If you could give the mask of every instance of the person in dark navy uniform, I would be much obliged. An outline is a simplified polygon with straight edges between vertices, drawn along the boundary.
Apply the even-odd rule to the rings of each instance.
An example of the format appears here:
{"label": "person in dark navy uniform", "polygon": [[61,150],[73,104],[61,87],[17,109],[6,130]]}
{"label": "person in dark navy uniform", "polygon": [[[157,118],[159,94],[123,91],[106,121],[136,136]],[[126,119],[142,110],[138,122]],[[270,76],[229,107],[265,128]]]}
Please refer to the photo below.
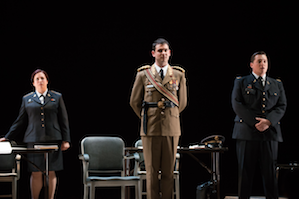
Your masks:
{"label": "person in dark navy uniform", "polygon": [[250,66],[252,69],[252,74],[244,77],[237,77],[234,83],[234,87],[232,93],[232,105],[233,109],[236,114],[232,138],[236,140],[236,147],[237,153],[239,174],[238,183],[238,194],[240,199],[248,199],[250,198],[254,175],[257,164],[259,165],[263,181],[265,195],[267,199],[278,199],[278,191],[277,180],[275,174],[275,166],[277,158],[278,148],[278,142],[283,142],[280,125],[280,121],[286,111],[287,101],[283,85],[281,81],[276,79],[271,78],[266,75],[268,68],[268,59],[265,52],[260,51],[252,54]]}
{"label": "person in dark navy uniform", "polygon": [[[31,92],[23,97],[19,115],[4,138],[1,138],[0,141],[11,140],[13,139],[27,126],[24,136],[24,141],[31,149],[35,143],[56,143],[60,146],[58,151],[53,153],[49,154],[49,198],[54,198],[57,181],[55,171],[63,170],[63,162],[62,151],[67,150],[70,146],[70,132],[67,111],[61,94],[57,92],[48,90],[48,84],[49,78],[47,73],[43,70],[38,69],[33,72],[31,79],[32,83],[35,88],[35,92]],[[31,173],[30,186],[31,184],[31,194],[32,198],[37,199],[39,196],[43,184],[42,177],[42,173],[35,168],[30,164],[28,164],[28,169]],[[43,154],[28,154],[28,159],[34,163],[40,168],[45,169]]]}

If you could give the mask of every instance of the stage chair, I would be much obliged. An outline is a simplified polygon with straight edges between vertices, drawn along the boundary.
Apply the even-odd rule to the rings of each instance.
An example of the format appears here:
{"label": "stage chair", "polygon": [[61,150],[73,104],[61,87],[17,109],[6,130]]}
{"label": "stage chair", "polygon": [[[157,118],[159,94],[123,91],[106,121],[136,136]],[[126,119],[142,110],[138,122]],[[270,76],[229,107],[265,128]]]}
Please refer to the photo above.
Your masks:
{"label": "stage chair", "polygon": [[[124,199],[125,197],[125,186],[135,186],[135,198],[141,199],[140,184],[140,178],[136,176],[125,176],[124,158],[125,160],[126,158],[124,155],[124,149],[125,145],[122,139],[118,137],[110,137],[97,136],[93,137],[88,137],[84,138],[81,142],[81,154],[79,155],[79,159],[82,160],[83,166],[83,173],[84,195],[84,199],[88,199],[88,189],[90,189],[89,193],[91,199],[95,198],[95,187],[121,187],[121,198]],[[101,177],[104,175],[106,177]],[[131,156],[130,158],[135,156]]]}
{"label": "stage chair", "polygon": [[19,180],[20,176],[20,162],[21,156],[17,154],[1,154],[0,157],[0,163],[1,161],[0,168],[0,182],[11,182],[12,184],[12,194],[8,195],[1,195],[0,198],[3,198],[10,197],[14,199],[18,198],[17,197],[17,180]]}
{"label": "stage chair", "polygon": [[[134,175],[140,177],[141,185],[141,192],[142,196],[146,196],[147,195],[146,191],[146,187],[144,182],[146,182],[146,171],[144,161],[143,153],[138,152],[140,153],[134,153],[135,158]],[[179,172],[179,165],[180,155],[178,152],[176,155],[176,159],[174,171],[174,187],[175,185],[174,191],[174,195],[176,199],[180,199],[180,191]],[[142,141],[141,139],[135,142],[135,147],[138,148],[142,147]],[[159,173],[159,177],[161,180],[161,170]],[[143,186],[145,189],[145,191],[143,191]]]}

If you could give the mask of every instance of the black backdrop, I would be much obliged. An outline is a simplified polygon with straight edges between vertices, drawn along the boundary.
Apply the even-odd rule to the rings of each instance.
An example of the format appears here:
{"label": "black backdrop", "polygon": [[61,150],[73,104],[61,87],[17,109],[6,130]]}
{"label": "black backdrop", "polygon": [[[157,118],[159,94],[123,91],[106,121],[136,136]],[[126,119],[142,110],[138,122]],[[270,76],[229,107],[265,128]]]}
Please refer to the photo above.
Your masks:
{"label": "black backdrop", "polygon": [[[284,142],[279,145],[279,163],[285,163],[298,160],[296,123],[298,106],[296,99],[298,85],[296,78],[298,46],[297,29],[298,16],[291,5],[272,4],[236,3],[177,3],[167,4],[162,2],[132,3],[74,3],[31,2],[21,3],[1,1],[1,76],[0,80],[1,90],[2,117],[1,134],[5,135],[18,114],[22,96],[33,89],[30,84],[30,75],[37,67],[47,71],[50,77],[50,88],[63,94],[69,116],[72,141],[72,148],[64,154],[65,170],[59,173],[59,183],[58,198],[80,198],[82,192],[81,165],[77,157],[81,138],[87,135],[120,135],[126,142],[126,146],[132,146],[139,136],[139,120],[129,105],[130,94],[137,68],[144,64],[153,62],[150,52],[152,42],[159,37],[163,37],[170,41],[172,52],[171,65],[179,64],[186,69],[189,99],[187,109],[181,114],[182,128],[181,146],[186,146],[212,134],[223,134],[226,138],[226,145],[231,149],[222,156],[221,170],[222,174],[222,195],[237,194],[237,166],[235,152],[235,142],[231,138],[234,114],[231,107],[230,98],[234,80],[236,75],[247,75],[249,71],[249,60],[252,53],[259,50],[266,50],[271,60],[270,76],[283,80],[288,102],[288,108],[282,123]],[[194,198],[197,184],[209,180],[207,172],[188,156],[183,154],[181,161],[181,191],[184,198],[187,194]],[[29,195],[29,179],[24,162],[20,183],[20,192]],[[256,177],[255,194],[262,194],[260,178]],[[209,164],[209,158],[203,154],[200,158]],[[21,135],[18,139],[23,140]]]}

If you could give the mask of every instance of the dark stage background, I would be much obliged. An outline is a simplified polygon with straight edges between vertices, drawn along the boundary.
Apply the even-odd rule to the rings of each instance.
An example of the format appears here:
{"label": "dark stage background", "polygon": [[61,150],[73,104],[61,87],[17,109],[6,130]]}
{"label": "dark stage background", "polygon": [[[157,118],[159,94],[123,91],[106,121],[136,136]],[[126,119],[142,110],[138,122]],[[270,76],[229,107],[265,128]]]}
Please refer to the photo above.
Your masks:
{"label": "dark stage background", "polygon": [[[64,154],[64,171],[58,173],[59,177],[58,198],[81,198],[83,194],[81,164],[78,158],[80,139],[86,135],[120,135],[125,141],[127,146],[131,146],[139,137],[139,120],[129,105],[130,94],[137,68],[144,64],[153,62],[150,52],[152,42],[159,37],[163,37],[170,41],[172,52],[171,64],[183,66],[186,70],[189,100],[187,108],[181,115],[182,127],[181,145],[186,147],[190,143],[198,142],[203,138],[212,134],[220,134],[226,137],[225,145],[229,147],[229,151],[221,156],[221,191],[222,196],[237,194],[237,165],[235,151],[235,141],[231,139],[234,115],[231,105],[231,92],[236,75],[249,75],[249,60],[252,53],[259,50],[265,50],[270,57],[271,65],[270,77],[280,78],[284,84],[288,101],[288,109],[281,123],[284,138],[284,142],[279,145],[279,163],[287,163],[291,161],[298,161],[298,148],[297,116],[298,106],[296,97],[298,93],[297,71],[298,49],[298,13],[290,4],[282,5],[278,2],[269,4],[265,3],[237,3],[197,2],[193,4],[179,2],[168,4],[159,1],[134,3],[106,3],[96,4],[77,2],[65,3],[42,2],[26,2],[1,1],[0,11],[1,19],[1,74],[0,83],[1,87],[2,121],[0,134],[5,135],[18,114],[22,96],[33,90],[30,84],[30,75],[37,67],[47,71],[50,77],[50,88],[63,94],[69,117],[72,141],[72,148]],[[182,198],[195,198],[196,186],[210,179],[208,173],[196,162],[187,155],[181,157],[181,188]],[[22,161],[22,176],[19,182],[19,193],[29,198],[29,176],[26,170],[26,163]],[[254,194],[259,195],[263,193],[261,186],[261,178],[257,176]],[[198,156],[209,165],[210,161],[207,155]],[[104,192],[108,195],[115,193],[113,189]],[[22,141],[22,135],[16,139]]]}

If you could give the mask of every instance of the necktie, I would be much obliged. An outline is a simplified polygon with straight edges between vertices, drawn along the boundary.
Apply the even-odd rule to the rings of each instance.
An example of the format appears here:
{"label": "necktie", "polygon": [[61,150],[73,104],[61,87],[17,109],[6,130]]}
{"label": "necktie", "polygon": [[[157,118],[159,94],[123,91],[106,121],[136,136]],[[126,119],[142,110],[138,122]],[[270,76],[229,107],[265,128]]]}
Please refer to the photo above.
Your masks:
{"label": "necktie", "polygon": [[261,76],[260,78],[259,76],[258,81],[259,83],[264,90],[264,86],[263,81],[264,81]]}
{"label": "necktie", "polygon": [[164,77],[163,68],[162,70],[161,68],[160,72],[159,72],[162,79],[163,81]]}
{"label": "necktie", "polygon": [[44,104],[44,96],[42,94],[40,97],[41,104]]}

